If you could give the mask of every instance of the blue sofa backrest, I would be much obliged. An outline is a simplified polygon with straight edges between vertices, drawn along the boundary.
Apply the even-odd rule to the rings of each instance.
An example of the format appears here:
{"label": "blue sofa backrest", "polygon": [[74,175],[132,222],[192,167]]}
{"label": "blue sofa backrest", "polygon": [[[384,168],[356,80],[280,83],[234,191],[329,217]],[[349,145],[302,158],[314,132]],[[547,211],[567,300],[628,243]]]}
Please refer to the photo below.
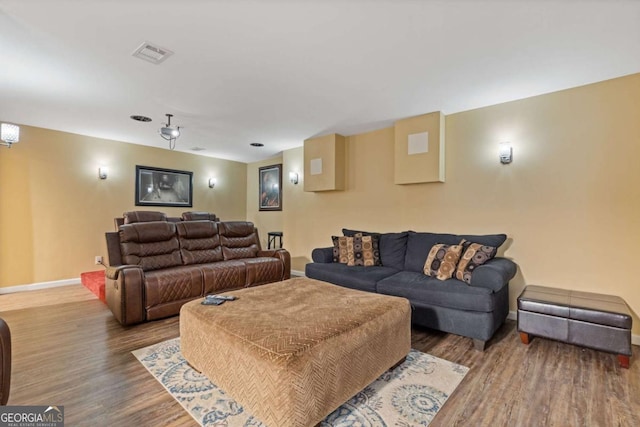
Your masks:
{"label": "blue sofa backrest", "polygon": [[347,229],[342,229],[344,236],[352,236],[357,233],[365,235],[378,235],[381,260],[384,266],[406,271],[422,272],[429,253],[433,245],[442,243],[452,245],[460,243],[463,239],[470,242],[498,248],[505,242],[507,236],[503,234],[483,235],[460,235],[437,233],[408,231],[396,233],[382,233],[370,232]]}

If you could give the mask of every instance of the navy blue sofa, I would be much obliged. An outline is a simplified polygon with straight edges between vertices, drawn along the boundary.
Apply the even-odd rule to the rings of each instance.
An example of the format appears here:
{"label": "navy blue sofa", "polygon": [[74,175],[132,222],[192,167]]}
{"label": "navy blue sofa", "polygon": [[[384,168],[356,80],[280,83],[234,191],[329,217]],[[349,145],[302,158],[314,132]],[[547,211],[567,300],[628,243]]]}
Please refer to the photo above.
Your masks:
{"label": "navy blue sofa", "polygon": [[[486,343],[504,322],[509,312],[509,281],[516,275],[517,265],[509,259],[496,257],[475,269],[472,275],[470,285],[457,279],[439,280],[423,273],[424,264],[432,246],[441,243],[453,245],[464,239],[468,241],[498,248],[506,241],[506,235],[502,234],[480,236],[443,234],[407,231],[398,233],[362,233],[378,235],[380,255],[382,266],[350,266],[333,262],[333,247],[313,249],[312,255],[313,263],[306,264],[305,273],[307,277],[354,289],[408,298],[412,306],[412,322],[418,325],[472,338],[476,349],[483,351]],[[343,229],[344,236],[351,236],[360,231]]]}

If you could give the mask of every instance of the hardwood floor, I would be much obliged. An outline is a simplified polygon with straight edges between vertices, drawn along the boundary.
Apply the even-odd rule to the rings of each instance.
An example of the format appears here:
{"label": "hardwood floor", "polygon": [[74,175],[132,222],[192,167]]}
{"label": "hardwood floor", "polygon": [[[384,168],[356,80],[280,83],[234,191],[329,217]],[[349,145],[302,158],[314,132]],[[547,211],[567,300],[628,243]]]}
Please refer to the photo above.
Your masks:
{"label": "hardwood floor", "polygon": [[[13,348],[13,371],[9,405],[64,405],[66,425],[143,426],[197,426],[195,422],[133,356],[130,351],[179,336],[179,317],[124,328],[115,321],[106,306],[80,285],[64,287],[19,294],[0,295],[0,312],[11,328]],[[635,346],[630,369],[620,369],[615,355],[536,338],[527,346],[521,343],[513,321],[507,321],[482,354],[474,350],[470,339],[435,331],[414,329],[412,339],[414,348],[469,367],[469,373],[435,418],[431,426],[640,426],[640,359],[640,348]]]}

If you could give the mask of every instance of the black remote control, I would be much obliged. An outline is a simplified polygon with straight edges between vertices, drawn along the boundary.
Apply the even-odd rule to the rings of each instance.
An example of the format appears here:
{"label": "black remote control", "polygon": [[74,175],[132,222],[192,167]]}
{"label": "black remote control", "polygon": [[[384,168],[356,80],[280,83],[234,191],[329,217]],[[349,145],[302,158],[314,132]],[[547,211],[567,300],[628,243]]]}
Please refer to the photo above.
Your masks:
{"label": "black remote control", "polygon": [[233,296],[218,295],[210,294],[205,297],[208,299],[216,299],[228,301],[232,301],[237,299],[237,297]]}
{"label": "black remote control", "polygon": [[206,298],[200,303],[203,305],[220,305],[224,303],[225,301],[226,300],[210,298]]}

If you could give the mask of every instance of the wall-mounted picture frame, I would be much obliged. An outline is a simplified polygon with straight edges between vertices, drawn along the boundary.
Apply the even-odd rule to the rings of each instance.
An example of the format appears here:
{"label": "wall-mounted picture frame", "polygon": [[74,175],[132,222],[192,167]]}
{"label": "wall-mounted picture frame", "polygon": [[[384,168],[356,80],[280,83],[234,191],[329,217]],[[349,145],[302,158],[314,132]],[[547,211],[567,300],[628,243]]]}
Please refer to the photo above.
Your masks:
{"label": "wall-mounted picture frame", "polygon": [[136,165],[135,196],[135,206],[192,207],[193,183],[193,172],[159,168]]}
{"label": "wall-mounted picture frame", "polygon": [[282,164],[277,164],[259,168],[259,211],[282,211]]}

